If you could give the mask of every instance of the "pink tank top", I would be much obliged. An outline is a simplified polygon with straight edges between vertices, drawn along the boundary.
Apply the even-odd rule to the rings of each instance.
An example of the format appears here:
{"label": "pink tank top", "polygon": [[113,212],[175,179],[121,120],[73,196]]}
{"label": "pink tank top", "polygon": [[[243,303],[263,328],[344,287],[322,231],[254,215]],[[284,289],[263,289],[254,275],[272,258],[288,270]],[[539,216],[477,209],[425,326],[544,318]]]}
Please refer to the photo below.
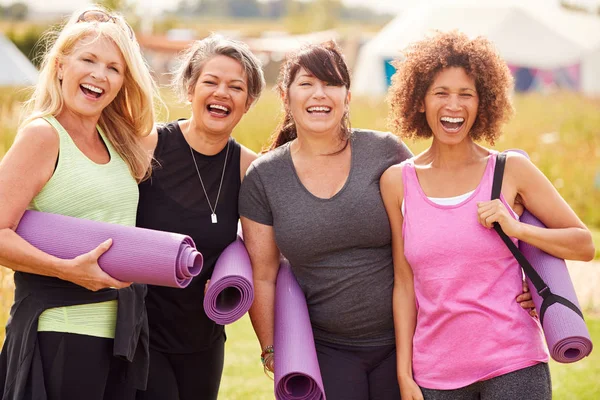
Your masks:
{"label": "pink tank top", "polygon": [[[427,198],[419,183],[412,160],[404,163],[403,174],[405,210],[403,228],[405,256],[413,270],[417,312],[417,323],[413,343],[413,371],[415,381],[424,388],[446,390],[460,388],[479,381],[488,379],[543,362],[548,362],[548,355],[540,325],[514,300],[522,291],[522,274],[520,266],[495,231],[482,226],[477,220],[477,202],[490,200],[496,154],[491,153],[483,176],[477,188],[468,198],[456,205],[438,205]],[[510,209],[501,195],[501,201]]]}

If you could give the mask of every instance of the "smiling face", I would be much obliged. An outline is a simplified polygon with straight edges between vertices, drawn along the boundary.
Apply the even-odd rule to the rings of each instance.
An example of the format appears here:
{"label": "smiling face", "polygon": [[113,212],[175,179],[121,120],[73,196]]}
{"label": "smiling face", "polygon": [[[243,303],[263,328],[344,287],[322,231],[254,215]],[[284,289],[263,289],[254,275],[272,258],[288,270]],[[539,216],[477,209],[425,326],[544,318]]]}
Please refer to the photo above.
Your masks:
{"label": "smiling face", "polygon": [[58,75],[62,78],[61,89],[66,108],[71,112],[86,117],[99,118],[104,108],[112,102],[122,87],[126,69],[126,63],[120,51],[113,41],[104,37],[93,38],[87,37],[82,39],[75,47],[72,53],[62,59],[58,66]]}
{"label": "smiling face", "polygon": [[300,68],[287,91],[287,106],[295,122],[298,135],[305,133],[339,135],[342,119],[347,109],[350,99],[350,93],[344,85],[337,86],[320,80],[304,68]]}
{"label": "smiling face", "polygon": [[474,79],[468,75],[462,67],[451,67],[444,69],[437,74],[427,91],[420,111],[425,112],[427,122],[432,131],[435,138],[443,143],[452,144],[460,143],[469,133],[477,117],[479,100]]}
{"label": "smiling face", "polygon": [[204,66],[193,89],[189,94],[188,99],[191,103],[193,118],[197,126],[205,132],[220,135],[229,135],[249,108],[251,103],[248,98],[247,78],[242,66],[238,61],[226,56],[218,55],[207,61]]}

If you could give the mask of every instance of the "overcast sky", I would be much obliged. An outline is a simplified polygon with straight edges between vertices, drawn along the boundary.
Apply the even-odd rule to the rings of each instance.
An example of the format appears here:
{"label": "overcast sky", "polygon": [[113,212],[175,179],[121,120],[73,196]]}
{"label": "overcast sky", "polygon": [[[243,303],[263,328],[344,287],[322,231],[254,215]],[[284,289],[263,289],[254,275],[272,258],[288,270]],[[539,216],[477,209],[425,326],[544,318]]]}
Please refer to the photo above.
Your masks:
{"label": "overcast sky", "polygon": [[[0,4],[5,5],[20,1],[27,3],[32,9],[42,11],[72,11],[85,5],[93,3],[91,0],[0,0]],[[365,5],[379,11],[384,11],[394,13],[412,4],[422,3],[429,0],[341,0],[348,5]],[[177,4],[177,0],[129,0],[140,4],[144,4],[143,8],[158,13],[163,10],[175,7]],[[580,4],[594,9],[600,5],[600,0],[569,0],[569,2],[576,4]],[[561,0],[546,0],[557,2]],[[269,1],[267,0],[258,0],[261,1]]]}

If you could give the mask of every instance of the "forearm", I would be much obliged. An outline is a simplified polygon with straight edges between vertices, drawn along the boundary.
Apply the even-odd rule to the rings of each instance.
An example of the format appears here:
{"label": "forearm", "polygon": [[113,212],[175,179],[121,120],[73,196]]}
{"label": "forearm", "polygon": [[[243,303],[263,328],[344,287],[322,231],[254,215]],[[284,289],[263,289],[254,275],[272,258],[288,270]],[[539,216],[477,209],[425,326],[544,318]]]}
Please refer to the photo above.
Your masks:
{"label": "forearm", "polygon": [[255,290],[255,296],[253,304],[249,311],[250,318],[257,337],[260,343],[261,349],[273,344],[274,332],[274,313],[275,291],[275,282],[260,280],[255,280],[254,284]]}
{"label": "forearm", "polygon": [[515,235],[516,238],[538,248],[543,251],[556,257],[572,260],[590,261],[594,256],[595,250],[590,231],[584,228],[574,227],[549,229],[551,228],[542,228],[524,223],[520,223],[519,228]]}
{"label": "forearm", "polygon": [[412,356],[413,340],[416,324],[416,309],[413,284],[412,280],[409,282],[395,282],[393,292],[393,308],[397,353],[397,372],[399,380],[407,378],[412,379]]}
{"label": "forearm", "polygon": [[53,277],[61,277],[67,266],[68,260],[64,260],[50,255],[36,248],[23,239],[12,230],[8,228],[0,229],[0,264],[15,271],[18,271]]}

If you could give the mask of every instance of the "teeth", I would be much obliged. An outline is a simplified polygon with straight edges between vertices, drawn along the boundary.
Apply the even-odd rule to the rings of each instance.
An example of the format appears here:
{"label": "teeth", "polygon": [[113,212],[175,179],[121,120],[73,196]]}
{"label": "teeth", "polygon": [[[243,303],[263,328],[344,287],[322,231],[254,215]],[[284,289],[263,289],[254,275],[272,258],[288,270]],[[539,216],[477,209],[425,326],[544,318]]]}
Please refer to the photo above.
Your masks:
{"label": "teeth", "polygon": [[225,111],[226,112],[230,111],[229,110],[227,107],[215,104],[210,104],[209,107]]}
{"label": "teeth", "polygon": [[464,122],[464,118],[459,117],[455,118],[447,117],[443,117],[442,116],[441,121],[452,123],[460,123]]}
{"label": "teeth", "polygon": [[324,112],[328,112],[332,109],[331,108],[322,106],[318,106],[314,107],[309,107],[308,110],[310,112],[317,111]]}
{"label": "teeth", "polygon": [[101,94],[103,93],[103,89],[87,84],[82,84],[81,86],[93,92]]}

